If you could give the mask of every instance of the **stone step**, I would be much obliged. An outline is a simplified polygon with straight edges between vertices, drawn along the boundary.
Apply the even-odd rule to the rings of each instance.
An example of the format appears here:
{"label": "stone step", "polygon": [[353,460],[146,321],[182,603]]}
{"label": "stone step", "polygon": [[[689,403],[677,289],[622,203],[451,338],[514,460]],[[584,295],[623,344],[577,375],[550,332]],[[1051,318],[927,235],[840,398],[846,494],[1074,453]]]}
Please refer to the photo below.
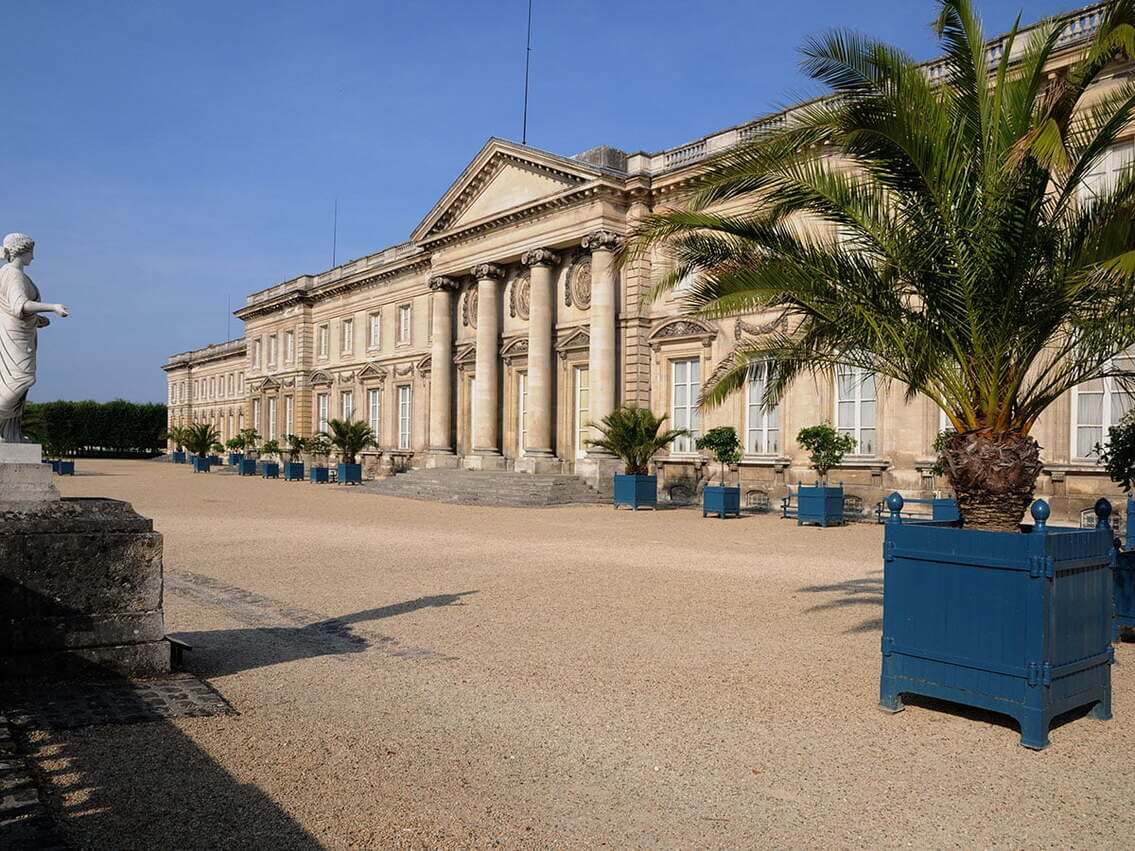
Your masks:
{"label": "stone step", "polygon": [[537,475],[504,471],[475,471],[431,469],[411,471],[389,478],[365,483],[363,487],[370,491],[387,495],[457,504],[535,507],[572,504],[603,503],[605,499],[576,476],[559,474]]}

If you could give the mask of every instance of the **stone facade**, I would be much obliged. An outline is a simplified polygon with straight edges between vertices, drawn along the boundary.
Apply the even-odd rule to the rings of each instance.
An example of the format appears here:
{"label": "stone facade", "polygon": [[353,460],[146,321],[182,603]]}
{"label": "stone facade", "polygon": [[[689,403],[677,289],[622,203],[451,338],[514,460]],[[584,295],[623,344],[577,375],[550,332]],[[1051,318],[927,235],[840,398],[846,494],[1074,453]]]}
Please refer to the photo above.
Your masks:
{"label": "stone facade", "polygon": [[[735,472],[750,503],[779,495],[788,484],[813,478],[806,459],[792,438],[801,427],[829,420],[859,440],[859,452],[832,475],[868,506],[891,488],[915,495],[943,486],[930,475],[932,444],[943,423],[929,400],[904,401],[904,387],[875,385],[869,376],[797,381],[775,412],[764,411],[743,392],[713,411],[695,412],[698,389],[739,339],[766,334],[776,326],[773,314],[707,322],[682,316],[681,289],[654,301],[648,295],[672,266],[658,253],[618,266],[615,255],[625,233],[653,210],[680,204],[702,159],[792,119],[792,109],[654,155],[599,147],[570,158],[491,138],[405,242],[315,275],[305,275],[251,294],[236,314],[245,324],[244,338],[169,358],[171,422],[211,419],[226,438],[245,420],[266,437],[313,433],[325,419],[350,415],[372,421],[383,455],[415,465],[575,472],[592,476],[607,469],[587,449],[588,425],[624,401],[647,405],[685,427],[735,426],[747,452]],[[1040,489],[1069,511],[1112,489],[1082,446],[1109,423],[1106,416],[1073,417],[1078,400],[1064,397],[1046,414],[1035,433],[1047,459]],[[693,496],[709,472],[694,448],[683,442],[657,461],[666,496]],[[1098,11],[1087,10],[1067,28],[1054,75],[1075,56],[1098,23]],[[1105,387],[1085,408],[1128,404]],[[214,395],[214,378],[236,394]],[[752,381],[752,394],[760,393],[760,373]]]}

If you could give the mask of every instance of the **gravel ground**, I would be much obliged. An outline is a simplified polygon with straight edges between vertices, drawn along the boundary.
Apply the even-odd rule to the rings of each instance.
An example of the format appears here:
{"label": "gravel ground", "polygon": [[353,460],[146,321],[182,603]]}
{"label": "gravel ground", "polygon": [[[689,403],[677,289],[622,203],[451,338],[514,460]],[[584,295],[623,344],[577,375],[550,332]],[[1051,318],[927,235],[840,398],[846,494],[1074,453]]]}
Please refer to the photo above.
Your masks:
{"label": "gravel ground", "polygon": [[1081,718],[1052,731],[1052,748],[1039,754],[1021,748],[1013,721],[925,702],[893,717],[876,710],[881,606],[880,527],[814,530],[766,516],[721,522],[688,510],[631,513],[591,506],[533,511],[436,505],[339,489],[213,474],[152,462],[81,461],[79,477],[58,482],[65,495],[102,495],[129,500],[165,534],[167,629],[194,646],[188,665],[232,702],[240,716],[110,727],[38,737],[39,757],[76,844],[110,848],[506,847],[972,846],[1131,847],[1135,842],[1135,792],[1128,776],[1135,750],[1135,644],[1119,647],[1112,722]]}

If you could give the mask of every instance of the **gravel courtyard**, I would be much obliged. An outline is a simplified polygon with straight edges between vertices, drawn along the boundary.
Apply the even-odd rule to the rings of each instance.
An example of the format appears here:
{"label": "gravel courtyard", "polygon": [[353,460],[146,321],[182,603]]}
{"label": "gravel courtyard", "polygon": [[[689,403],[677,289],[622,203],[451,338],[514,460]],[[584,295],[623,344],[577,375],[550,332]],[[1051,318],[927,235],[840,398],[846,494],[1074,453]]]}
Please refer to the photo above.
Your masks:
{"label": "gravel courtyard", "polygon": [[704,521],[699,511],[619,512],[597,506],[526,510],[436,505],[323,486],[210,474],[158,462],[79,462],[80,476],[59,481],[63,493],[127,499],[165,535],[167,631],[193,645],[187,668],[211,683],[239,712],[239,716],[96,728],[40,740],[39,758],[75,844],[109,848],[515,847],[992,846],[1131,847],[1135,831],[1135,644],[1118,647],[1113,722],[1080,718],[1053,730],[1051,749],[1037,754],[1021,748],[1010,720],[921,701],[893,718],[876,709],[881,608],[881,528],[807,529],[772,517]]}

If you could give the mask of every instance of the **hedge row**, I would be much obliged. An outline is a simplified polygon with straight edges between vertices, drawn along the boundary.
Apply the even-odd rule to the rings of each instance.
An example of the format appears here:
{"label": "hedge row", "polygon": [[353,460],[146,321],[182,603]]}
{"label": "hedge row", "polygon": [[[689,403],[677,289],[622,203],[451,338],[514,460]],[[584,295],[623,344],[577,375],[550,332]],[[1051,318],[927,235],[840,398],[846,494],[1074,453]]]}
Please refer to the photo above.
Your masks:
{"label": "hedge row", "polygon": [[27,403],[24,419],[24,431],[32,439],[42,444],[48,454],[93,457],[154,455],[164,450],[167,410],[165,405],[153,403],[134,403],[122,400],[103,403],[88,401],[59,401],[44,403]]}

